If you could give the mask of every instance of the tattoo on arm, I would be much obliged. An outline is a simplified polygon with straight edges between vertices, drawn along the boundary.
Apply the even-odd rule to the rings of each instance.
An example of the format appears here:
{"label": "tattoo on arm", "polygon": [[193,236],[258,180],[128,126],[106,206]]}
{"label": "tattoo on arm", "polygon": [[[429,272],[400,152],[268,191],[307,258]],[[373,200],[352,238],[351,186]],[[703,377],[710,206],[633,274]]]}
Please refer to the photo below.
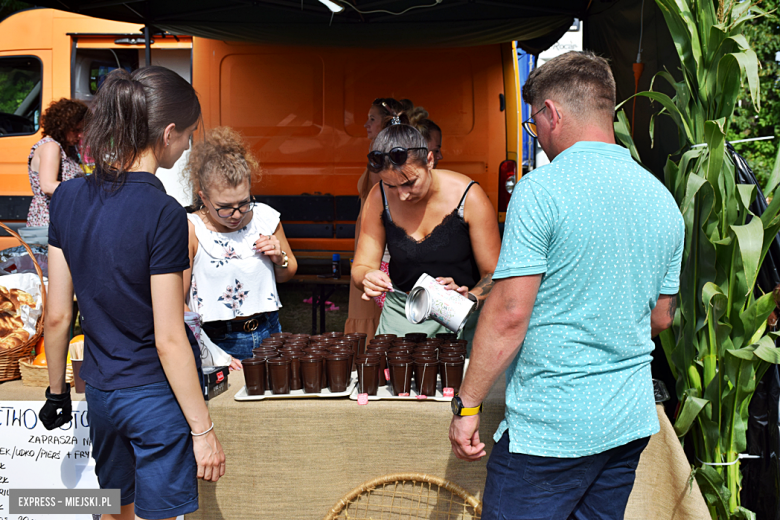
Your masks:
{"label": "tattoo on arm", "polygon": [[492,273],[489,273],[480,280],[477,284],[470,292],[475,295],[479,299],[484,300],[490,292],[494,286],[494,282],[492,279]]}
{"label": "tattoo on arm", "polygon": [[669,316],[672,320],[674,319],[677,307],[677,298],[676,294],[673,298],[672,296],[669,306],[668,310]]}

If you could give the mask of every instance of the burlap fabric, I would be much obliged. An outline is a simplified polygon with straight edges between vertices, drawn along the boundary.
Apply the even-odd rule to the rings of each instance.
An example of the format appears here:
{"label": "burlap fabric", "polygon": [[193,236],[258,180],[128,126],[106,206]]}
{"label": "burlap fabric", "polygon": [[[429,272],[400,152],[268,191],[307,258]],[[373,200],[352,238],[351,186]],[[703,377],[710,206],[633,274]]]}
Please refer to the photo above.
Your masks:
{"label": "burlap fabric", "polygon": [[[295,520],[321,519],[340,498],[364,481],[386,474],[400,472],[426,473],[448,479],[481,498],[485,479],[487,458],[475,463],[462,462],[452,455],[447,435],[451,416],[449,403],[427,402],[374,401],[363,407],[348,399],[296,399],[237,402],[232,398],[243,385],[241,373],[230,373],[230,390],[209,403],[210,413],[227,458],[227,473],[217,484],[200,482],[200,509],[186,520],[254,519]],[[670,423],[659,406],[661,432],[652,438],[641,459],[636,484],[626,511],[626,518],[656,520],[710,519],[704,501],[696,484],[689,485],[690,469]],[[491,436],[504,414],[504,383],[502,378],[486,400],[481,426],[482,438],[488,445],[488,454],[492,444]]]}

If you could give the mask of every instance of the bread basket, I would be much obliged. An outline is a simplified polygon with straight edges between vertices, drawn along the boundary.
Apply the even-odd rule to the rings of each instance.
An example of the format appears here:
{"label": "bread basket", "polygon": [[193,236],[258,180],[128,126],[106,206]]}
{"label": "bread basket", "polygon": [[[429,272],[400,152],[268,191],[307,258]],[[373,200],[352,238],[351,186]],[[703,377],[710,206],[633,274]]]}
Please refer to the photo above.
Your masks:
{"label": "bread basket", "polygon": [[[41,282],[41,290],[42,308],[44,312],[38,320],[35,333],[28,341],[16,347],[5,349],[0,349],[0,382],[18,379],[21,377],[20,367],[19,363],[21,359],[29,357],[36,343],[43,333],[44,319],[46,300],[46,291],[42,269],[36,260],[30,247],[19,235],[0,221],[0,227],[4,229],[12,236],[17,239],[20,243],[27,251],[32,260],[37,274]],[[48,371],[46,376],[48,380]]]}

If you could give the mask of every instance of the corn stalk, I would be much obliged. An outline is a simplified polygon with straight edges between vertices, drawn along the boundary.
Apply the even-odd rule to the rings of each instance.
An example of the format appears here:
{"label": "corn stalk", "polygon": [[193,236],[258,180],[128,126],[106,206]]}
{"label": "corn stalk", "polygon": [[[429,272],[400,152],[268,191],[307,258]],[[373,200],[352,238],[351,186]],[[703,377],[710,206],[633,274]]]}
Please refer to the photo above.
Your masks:
{"label": "corn stalk", "polygon": [[[680,207],[686,226],[686,245],[683,258],[678,306],[673,327],[660,335],[663,348],[676,382],[676,392],[681,404],[674,426],[682,442],[692,442],[695,455],[694,474],[707,502],[713,519],[754,518],[753,513],[740,506],[741,475],[738,456],[745,451],[749,404],[757,383],[772,363],[780,363],[780,349],[775,347],[775,334],[767,332],[766,321],[775,306],[772,294],[756,294],[756,278],[768,249],[780,229],[780,196],[776,196],[761,217],[749,210],[757,194],[755,186],[736,184],[734,163],[726,149],[726,132],[744,81],[748,83],[753,105],[759,107],[758,59],[741,30],[749,20],[767,14],[748,2],[700,0],[656,0],[669,29],[680,60],[681,82],[665,70],[655,75],[649,91],[638,94],[662,105],[659,115],[671,117],[678,129],[680,150],[669,157],[664,168],[665,183]],[[627,117],[621,110],[615,125],[616,135],[639,158],[630,136]],[[673,98],[652,89],[658,79],[669,83],[675,91]],[[653,137],[655,115],[648,128]]]}

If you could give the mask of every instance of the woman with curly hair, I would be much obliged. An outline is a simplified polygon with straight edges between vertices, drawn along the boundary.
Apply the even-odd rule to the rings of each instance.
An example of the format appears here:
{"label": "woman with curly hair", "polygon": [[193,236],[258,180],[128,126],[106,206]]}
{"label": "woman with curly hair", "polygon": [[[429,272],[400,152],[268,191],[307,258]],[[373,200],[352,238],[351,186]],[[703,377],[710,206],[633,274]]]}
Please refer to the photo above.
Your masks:
{"label": "woman with curly hair", "polygon": [[27,226],[49,226],[49,205],[52,195],[61,182],[74,178],[82,174],[79,164],[79,157],[76,146],[81,139],[84,119],[88,109],[86,105],[78,101],[63,98],[58,101],[52,102],[41,117],[42,132],[44,137],[33,146],[28,157],[28,171],[33,197],[28,213]]}
{"label": "woman with curly hair", "polygon": [[[253,203],[251,197],[252,173],[259,175],[259,166],[236,131],[227,127],[218,127],[209,132],[207,139],[194,145],[188,159],[187,169],[198,209],[189,216],[189,250],[191,269],[184,272],[184,292],[190,310],[200,315],[203,330],[214,343],[237,360],[252,358],[253,349],[272,333],[281,332],[277,314],[281,305],[276,284],[292,279],[298,266],[281,225],[279,212],[262,203]],[[241,366],[231,362],[233,369]]]}

